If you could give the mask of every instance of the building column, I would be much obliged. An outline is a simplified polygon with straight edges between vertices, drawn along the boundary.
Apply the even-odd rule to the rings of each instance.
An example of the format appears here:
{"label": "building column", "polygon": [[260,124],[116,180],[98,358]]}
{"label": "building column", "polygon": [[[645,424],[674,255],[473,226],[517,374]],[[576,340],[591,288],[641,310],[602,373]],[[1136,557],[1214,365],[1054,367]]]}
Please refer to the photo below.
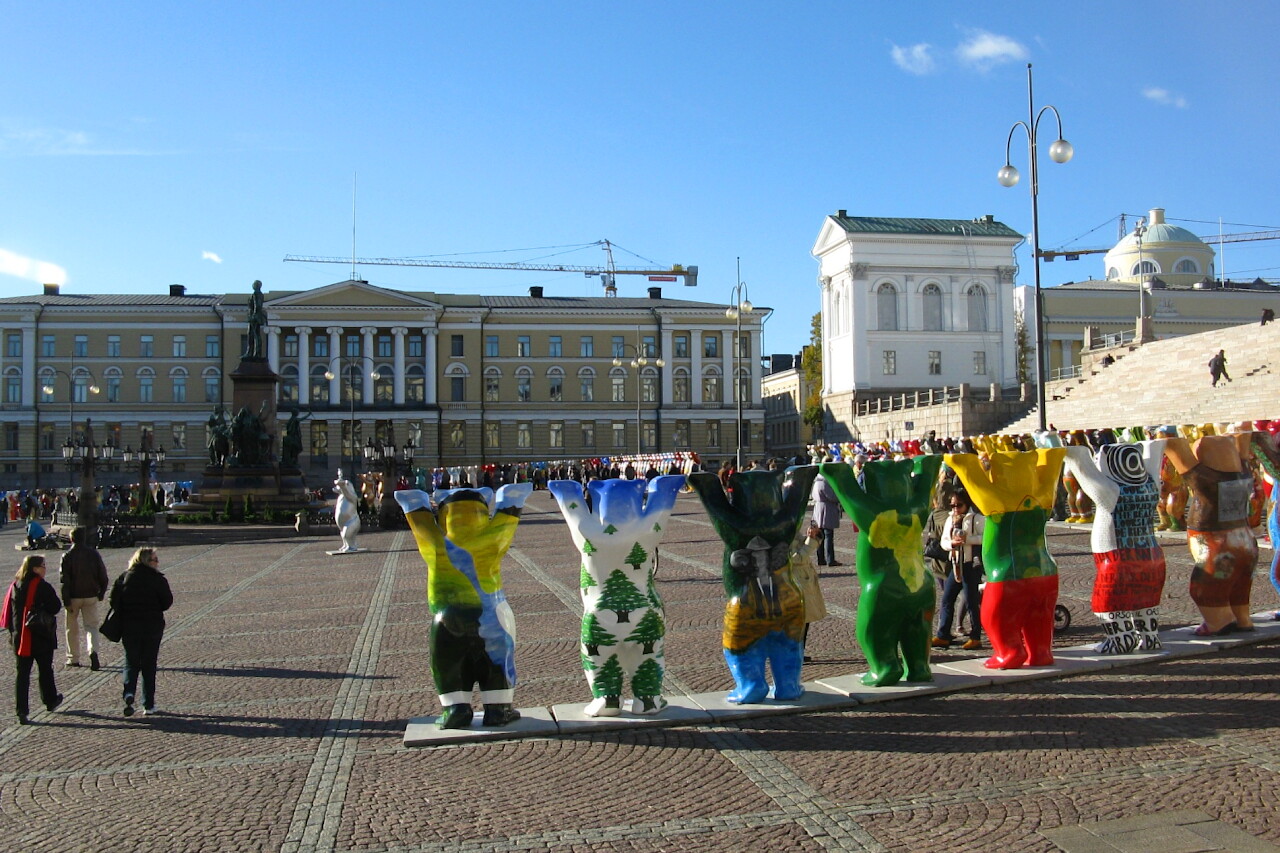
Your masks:
{"label": "building column", "polygon": [[38,379],[35,374],[35,357],[37,349],[37,344],[35,338],[35,330],[33,326],[23,326],[22,331],[23,342],[22,359],[22,407],[29,409],[35,406],[35,395]]}
{"label": "building column", "polygon": [[280,335],[281,331],[280,327],[270,326],[265,329],[267,336],[267,357],[268,363],[272,371],[278,374],[280,367],[279,361],[280,353]]}
{"label": "building column", "polygon": [[424,327],[423,331],[424,335],[425,386],[424,390],[425,404],[429,406],[437,405],[437,349],[438,329],[433,327]]}
{"label": "building column", "polygon": [[341,402],[342,363],[339,357],[340,353],[342,327],[327,327],[326,332],[328,333],[330,342],[329,346],[330,360],[328,370],[333,377],[330,381],[329,397],[331,405],[336,405]]}
{"label": "building column", "polygon": [[373,358],[374,344],[374,335],[377,330],[376,327],[367,326],[359,328],[362,335],[362,357],[359,361],[363,370],[366,364],[370,366],[362,380],[362,403],[366,406],[372,406],[374,401],[374,380],[370,377],[376,364]]}
{"label": "building column", "polygon": [[749,390],[750,398],[743,403],[753,408],[759,405],[761,401],[759,390],[761,385],[761,359],[758,351],[760,338],[759,330],[747,332],[749,367]]}
{"label": "building column", "polygon": [[405,401],[405,337],[408,331],[407,327],[393,327],[391,331],[393,335],[393,401],[396,406],[402,406]]}
{"label": "building column", "polygon": [[731,404],[735,401],[736,389],[736,375],[734,370],[735,354],[734,350],[736,330],[736,327],[726,329],[721,334],[722,345],[721,349],[722,375],[726,377],[722,384],[722,404]]}
{"label": "building column", "polygon": [[298,380],[299,384],[298,393],[299,405],[307,405],[309,402],[309,337],[312,331],[311,327],[304,326],[294,328],[299,338],[298,347]]}
{"label": "building column", "polygon": [[662,369],[661,378],[660,400],[664,403],[670,403],[672,399],[672,388],[673,334],[669,328],[664,328],[660,340],[660,352],[668,367]]}
{"label": "building column", "polygon": [[690,395],[691,405],[696,408],[701,406],[703,402],[701,381],[702,373],[702,332],[698,329],[690,330],[691,380]]}

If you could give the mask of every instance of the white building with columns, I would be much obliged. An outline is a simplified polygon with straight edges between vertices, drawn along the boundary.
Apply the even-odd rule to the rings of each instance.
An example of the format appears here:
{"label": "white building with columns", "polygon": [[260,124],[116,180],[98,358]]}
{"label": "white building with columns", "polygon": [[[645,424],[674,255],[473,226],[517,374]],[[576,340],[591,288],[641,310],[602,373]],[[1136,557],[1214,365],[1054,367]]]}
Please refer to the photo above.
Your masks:
{"label": "white building with columns", "polygon": [[1013,288],[1016,269],[1013,252],[1023,235],[988,216],[970,220],[850,216],[842,210],[825,218],[811,253],[819,264],[823,346],[823,398],[827,411],[826,439],[839,441],[857,435],[854,401],[893,393],[961,385],[1010,387],[1017,384]]}

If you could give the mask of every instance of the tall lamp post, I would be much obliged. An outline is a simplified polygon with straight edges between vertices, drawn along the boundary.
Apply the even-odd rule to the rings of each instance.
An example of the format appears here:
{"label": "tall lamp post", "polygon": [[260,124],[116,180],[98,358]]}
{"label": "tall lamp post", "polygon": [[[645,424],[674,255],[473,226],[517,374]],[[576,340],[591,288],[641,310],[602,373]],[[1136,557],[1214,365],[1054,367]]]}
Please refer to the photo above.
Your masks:
{"label": "tall lamp post", "polygon": [[1143,240],[1147,230],[1145,218],[1140,218],[1134,229],[1135,240],[1138,251],[1138,313],[1135,328],[1135,342],[1142,343],[1146,340],[1144,320],[1147,316],[1145,293],[1145,260],[1143,252]]}
{"label": "tall lamp post", "polygon": [[742,384],[739,379],[739,365],[742,348],[742,315],[751,313],[754,307],[747,297],[747,284],[740,279],[740,267],[739,270],[739,280],[732,290],[731,303],[725,313],[728,318],[735,320],[736,330],[733,358],[733,391],[736,402],[736,470],[742,470],[743,407]]}
{"label": "tall lamp post", "polygon": [[1006,164],[998,171],[998,182],[1005,187],[1012,187],[1019,181],[1019,172],[1010,164],[1010,148],[1014,131],[1021,126],[1028,136],[1029,149],[1030,189],[1032,206],[1035,312],[1036,318],[1036,359],[1037,401],[1040,430],[1047,429],[1044,348],[1044,325],[1040,267],[1041,257],[1038,220],[1038,184],[1037,143],[1038,125],[1045,112],[1051,111],[1057,122],[1058,136],[1049,149],[1050,159],[1057,163],[1067,163],[1074,154],[1073,146],[1063,138],[1061,117],[1056,107],[1047,104],[1037,113],[1034,106],[1032,79],[1032,65],[1027,63],[1028,118],[1026,122],[1019,120],[1010,128],[1006,144]]}
{"label": "tall lamp post", "polygon": [[79,471],[81,476],[80,493],[77,508],[77,525],[86,528],[96,528],[98,519],[96,485],[96,472],[98,468],[113,471],[117,468],[115,460],[116,446],[109,440],[103,445],[93,444],[91,420],[87,419],[83,438],[75,442],[70,435],[62,447],[62,456],[69,472]]}
{"label": "tall lamp post", "polygon": [[[165,462],[166,452],[162,444],[157,450],[154,446],[153,435],[151,431],[144,431],[141,436],[139,450],[135,453],[131,446],[127,446],[121,455],[125,464],[136,462],[139,467],[139,481],[141,493],[139,497],[139,507],[145,499],[145,495],[149,492],[153,465],[157,468]],[[157,509],[163,510],[163,506]]]}
{"label": "tall lamp post", "polygon": [[[75,424],[74,407],[78,396],[82,396],[86,402],[89,394],[96,394],[100,392],[100,388],[91,372],[84,368],[77,368],[73,360],[70,372],[55,368],[46,368],[44,373],[53,372],[54,378],[41,385],[41,391],[50,398],[55,392],[54,382],[58,374],[66,377],[69,385],[68,412],[68,436],[63,446],[63,458],[68,460],[68,449],[84,444],[84,438],[77,439],[75,432]],[[83,388],[84,392],[79,391]]]}
{"label": "tall lamp post", "polygon": [[[350,403],[349,428],[351,452],[351,465],[350,472],[354,475],[358,448],[356,434],[354,370],[359,370],[358,365],[366,361],[377,366],[372,357],[365,355],[358,356],[335,356],[330,361],[330,369],[323,374],[326,379],[331,381],[339,374],[332,371],[333,364],[339,365],[339,371],[347,380],[348,395]],[[368,375],[369,379],[376,381],[380,377],[376,370],[371,370]]]}
{"label": "tall lamp post", "polygon": [[393,439],[389,441],[377,442],[370,436],[363,448],[363,455],[369,466],[379,468],[384,476],[384,488],[379,510],[379,521],[383,529],[389,529],[404,517],[398,505],[391,497],[402,468],[411,476],[416,447],[412,440],[407,441],[398,451]]}
{"label": "tall lamp post", "polygon": [[665,367],[665,361],[659,357],[650,360],[646,352],[636,345],[623,343],[623,352],[619,355],[615,355],[612,362],[615,367],[622,367],[628,350],[632,350],[634,354],[630,361],[630,366],[635,370],[636,380],[636,417],[637,439],[637,457],[643,453],[642,436],[641,403],[642,372],[644,367],[651,363],[660,368]]}

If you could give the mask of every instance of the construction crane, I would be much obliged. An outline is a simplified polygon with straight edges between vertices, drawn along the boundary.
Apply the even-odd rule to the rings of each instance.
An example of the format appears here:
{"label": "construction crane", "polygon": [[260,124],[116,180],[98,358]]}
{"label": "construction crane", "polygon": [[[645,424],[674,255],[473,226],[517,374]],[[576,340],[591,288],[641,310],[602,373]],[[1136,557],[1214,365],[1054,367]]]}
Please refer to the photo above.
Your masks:
{"label": "construction crane", "polygon": [[674,265],[667,269],[617,267],[614,262],[611,241],[601,240],[587,245],[597,245],[603,248],[606,254],[606,263],[604,267],[570,265],[550,263],[451,261],[404,258],[348,258],[298,255],[285,255],[284,262],[336,263],[356,265],[381,265],[471,269],[539,271],[546,272],[580,272],[589,277],[600,275],[606,296],[617,296],[615,279],[616,275],[645,275],[652,281],[675,281],[682,278],[686,286],[697,286],[698,269],[696,265]]}
{"label": "construction crane", "polygon": [[[1244,242],[1280,239],[1280,231],[1272,230],[1219,235],[1199,238],[1207,244]],[[1047,263],[1058,257],[1062,257],[1068,261],[1078,260],[1079,256],[1091,254],[1104,254],[1111,251],[1111,248],[1100,248],[1096,249],[1077,249],[1041,250],[1040,255]]]}

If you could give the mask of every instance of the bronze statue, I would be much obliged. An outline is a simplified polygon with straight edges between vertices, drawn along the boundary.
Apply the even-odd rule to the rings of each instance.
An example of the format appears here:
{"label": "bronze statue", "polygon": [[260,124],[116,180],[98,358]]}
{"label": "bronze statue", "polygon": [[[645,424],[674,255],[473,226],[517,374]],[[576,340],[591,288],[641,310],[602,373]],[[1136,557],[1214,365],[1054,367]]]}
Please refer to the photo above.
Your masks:
{"label": "bronze statue", "polygon": [[255,280],[253,284],[253,291],[248,304],[248,330],[246,348],[242,357],[247,360],[264,360],[266,356],[263,341],[263,331],[267,323],[261,281]]}

